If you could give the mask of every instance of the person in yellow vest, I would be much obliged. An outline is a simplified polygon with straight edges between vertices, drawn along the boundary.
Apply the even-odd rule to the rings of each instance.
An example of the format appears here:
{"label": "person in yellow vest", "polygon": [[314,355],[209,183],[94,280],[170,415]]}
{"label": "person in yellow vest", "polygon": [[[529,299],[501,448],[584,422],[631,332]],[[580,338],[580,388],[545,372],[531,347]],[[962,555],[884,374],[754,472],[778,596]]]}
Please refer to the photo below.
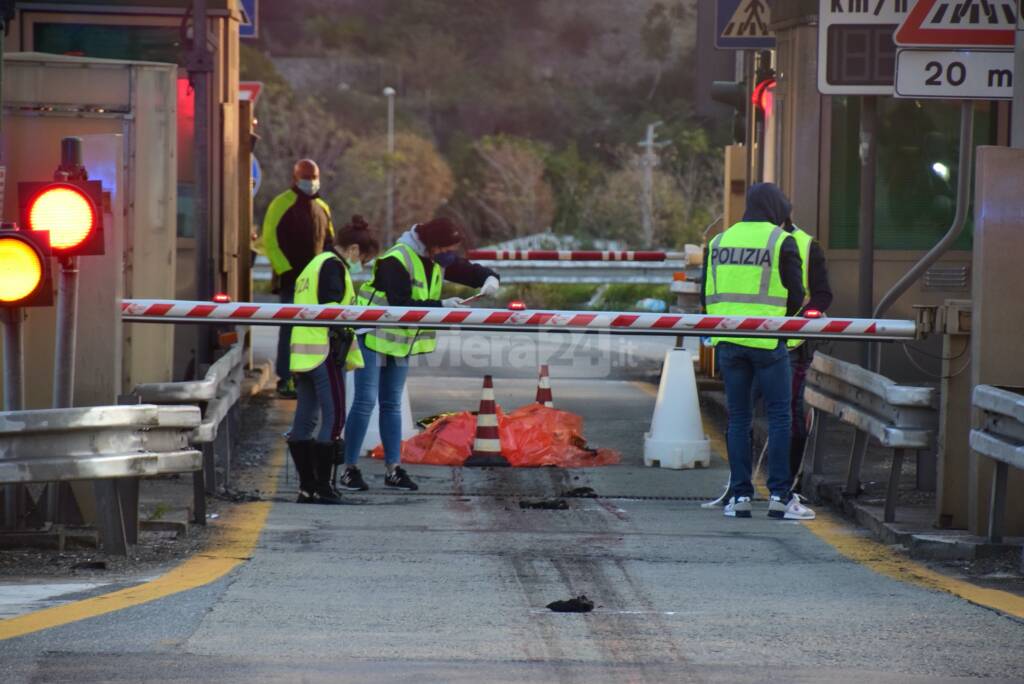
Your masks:
{"label": "person in yellow vest", "polygon": [[[291,333],[289,367],[294,377],[298,401],[288,440],[289,450],[299,476],[298,503],[338,504],[341,500],[332,483],[336,466],[340,464],[344,446],[340,440],[345,421],[345,371],[360,368],[364,362],[352,331],[348,328],[296,326]],[[294,301],[297,305],[333,304],[354,305],[358,297],[350,276],[378,254],[380,245],[361,216],[355,216],[338,234],[333,248],[316,255],[296,278]]]}
{"label": "person in yellow vest", "polygon": [[[830,285],[826,258],[820,244],[807,232],[794,225],[788,216],[783,226],[796,242],[802,265],[802,283],[806,297],[800,315],[814,317],[824,316],[832,303],[833,293]],[[803,396],[807,370],[813,357],[813,347],[800,339],[790,339],[787,343],[792,373],[791,433],[790,466],[794,481],[794,491],[800,493],[802,483],[797,478],[802,462],[807,436]]]}
{"label": "person in yellow vest", "polygon": [[[334,230],[329,206],[320,196],[320,172],[316,162],[303,158],[294,164],[292,187],[275,197],[268,207],[264,218],[261,239],[262,246],[272,267],[281,303],[292,303],[297,277],[315,256],[330,249],[334,239]],[[280,326],[275,367],[278,394],[284,398],[295,398],[294,385],[288,367],[289,342],[292,326]]]}
{"label": "person in yellow vest", "polygon": [[[791,417],[791,379],[787,344],[780,339],[715,337],[711,339],[725,386],[728,416],[727,444],[732,494],[723,511],[727,517],[748,518],[752,515],[751,448],[752,388],[755,377],[760,385],[769,424],[768,461],[769,517],[796,520],[813,519],[815,514],[792,492],[789,460]],[[706,313],[715,316],[753,317],[796,315],[803,307],[802,265],[796,241],[781,227],[790,213],[790,203],[773,183],[757,183],[748,190],[744,219],[711,240],[704,268],[703,302]]]}
{"label": "person in yellow vest", "polygon": [[[385,486],[416,491],[417,486],[400,465],[402,396],[408,374],[410,357],[431,352],[436,348],[436,331],[416,328],[378,328],[358,336],[365,363],[354,375],[355,396],[348,416],[345,435],[345,470],[338,487],[352,492],[369,488],[356,465],[374,406],[379,403],[379,427],[384,450],[386,470]],[[491,296],[498,292],[500,285],[498,276],[494,271],[460,257],[457,252],[463,239],[462,230],[448,218],[436,218],[428,222],[415,225],[400,237],[397,243],[376,261],[372,278],[360,288],[360,303],[364,305],[426,307],[462,307],[462,300],[456,297],[440,300],[444,280],[480,289],[480,295]]]}

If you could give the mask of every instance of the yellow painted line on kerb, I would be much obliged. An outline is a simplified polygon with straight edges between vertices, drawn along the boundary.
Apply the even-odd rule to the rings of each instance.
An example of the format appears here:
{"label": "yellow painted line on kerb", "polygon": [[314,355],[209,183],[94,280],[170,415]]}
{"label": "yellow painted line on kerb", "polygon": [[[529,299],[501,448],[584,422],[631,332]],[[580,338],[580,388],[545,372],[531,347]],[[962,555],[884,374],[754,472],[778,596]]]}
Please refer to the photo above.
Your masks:
{"label": "yellow painted line on kerb", "polygon": [[[802,525],[845,557],[880,574],[893,579],[929,589],[948,593],[974,604],[995,610],[1024,620],[1024,597],[1008,592],[986,588],[943,574],[907,557],[883,544],[865,536],[863,532],[827,513],[818,510],[816,520],[806,521]],[[725,458],[727,454],[726,442],[723,435],[712,425],[705,424],[705,430],[715,452]],[[633,384],[648,394],[656,396],[657,388],[647,383],[637,382]]]}
{"label": "yellow painted line on kerb", "polygon": [[971,603],[1024,619],[1024,597],[1005,591],[985,588],[935,571],[870,538],[865,537],[863,533],[831,515],[819,512],[815,520],[802,523],[805,527],[844,556],[885,576],[927,588],[952,594]]}
{"label": "yellow painted line on kerb", "polygon": [[[129,588],[29,613],[0,621],[0,640],[5,640],[140,605],[209,584],[219,579],[250,558],[263,528],[272,505],[270,500],[239,505],[222,518],[207,548],[151,581]],[[277,475],[285,459],[285,448],[283,442],[274,452],[264,474],[261,489],[269,499],[276,493]]]}

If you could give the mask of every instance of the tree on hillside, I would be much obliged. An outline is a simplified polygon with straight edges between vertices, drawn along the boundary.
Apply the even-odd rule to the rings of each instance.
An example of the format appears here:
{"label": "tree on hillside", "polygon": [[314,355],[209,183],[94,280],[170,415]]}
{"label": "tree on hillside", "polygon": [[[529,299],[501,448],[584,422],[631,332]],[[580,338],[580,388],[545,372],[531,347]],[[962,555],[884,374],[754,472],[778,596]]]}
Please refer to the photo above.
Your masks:
{"label": "tree on hillside", "polygon": [[688,242],[699,242],[698,233],[687,223],[687,210],[678,185],[672,175],[660,170],[653,171],[653,198],[655,237],[655,245],[644,245],[641,225],[641,207],[643,187],[643,171],[638,157],[629,161],[624,168],[610,175],[605,184],[596,188],[589,199],[589,212],[587,221],[591,234],[602,238],[622,241],[634,248],[647,249],[661,247],[679,247]]}
{"label": "tree on hillside", "polygon": [[386,178],[389,165],[393,168],[395,180],[395,236],[413,224],[431,218],[445,204],[455,188],[454,178],[448,165],[428,139],[409,133],[398,133],[395,138],[395,154],[389,160],[385,135],[359,139],[343,157],[337,180],[339,197],[336,206],[341,215],[362,214],[383,236],[386,230]]}
{"label": "tree on hillside", "polygon": [[529,141],[506,136],[484,137],[474,144],[475,162],[471,167],[473,176],[464,183],[462,199],[476,211],[482,226],[478,227],[478,232],[493,239],[505,240],[545,230],[550,227],[555,214],[555,197],[545,177],[545,164],[539,147]]}

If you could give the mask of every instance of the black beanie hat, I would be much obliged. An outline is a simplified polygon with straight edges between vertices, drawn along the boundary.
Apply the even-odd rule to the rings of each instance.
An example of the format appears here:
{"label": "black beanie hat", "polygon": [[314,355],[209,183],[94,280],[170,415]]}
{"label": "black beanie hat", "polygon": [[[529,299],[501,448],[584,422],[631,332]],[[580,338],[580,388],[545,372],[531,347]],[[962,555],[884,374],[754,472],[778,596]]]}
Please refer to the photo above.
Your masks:
{"label": "black beanie hat", "polygon": [[428,222],[416,225],[416,234],[427,248],[441,248],[454,246],[462,241],[462,230],[451,220],[444,217],[439,217]]}

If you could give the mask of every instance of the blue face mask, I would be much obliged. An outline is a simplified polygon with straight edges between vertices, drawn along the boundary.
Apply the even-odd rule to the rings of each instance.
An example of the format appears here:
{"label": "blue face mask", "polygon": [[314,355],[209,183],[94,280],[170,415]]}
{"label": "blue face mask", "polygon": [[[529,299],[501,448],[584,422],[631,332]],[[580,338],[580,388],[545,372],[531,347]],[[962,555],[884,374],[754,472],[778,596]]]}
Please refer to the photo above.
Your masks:
{"label": "blue face mask", "polygon": [[433,259],[441,268],[447,268],[454,264],[458,258],[456,251],[445,251],[447,252],[442,252],[436,255]]}
{"label": "blue face mask", "polygon": [[296,187],[301,191],[308,196],[316,195],[320,189],[320,183],[319,179],[300,179],[296,181]]}
{"label": "blue face mask", "polygon": [[363,271],[363,266],[360,261],[356,260],[354,263],[348,264],[348,270],[350,275],[357,275]]}

